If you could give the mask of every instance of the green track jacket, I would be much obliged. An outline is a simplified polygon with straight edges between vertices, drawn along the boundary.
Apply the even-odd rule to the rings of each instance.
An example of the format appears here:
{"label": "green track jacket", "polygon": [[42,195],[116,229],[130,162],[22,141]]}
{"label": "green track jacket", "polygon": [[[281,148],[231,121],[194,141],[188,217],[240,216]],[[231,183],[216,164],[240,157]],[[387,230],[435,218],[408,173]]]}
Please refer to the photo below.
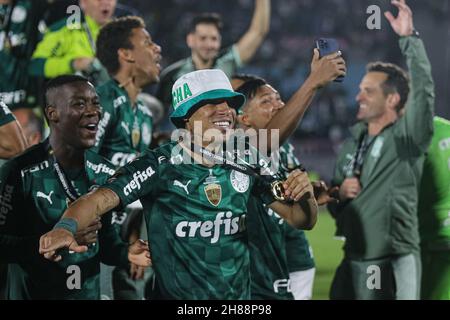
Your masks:
{"label": "green track jacket", "polygon": [[[418,219],[417,215],[418,191],[425,155],[433,134],[434,85],[431,72],[431,67],[422,41],[415,37],[402,37],[399,42],[402,52],[406,57],[411,79],[411,90],[404,116],[381,132],[371,144],[365,155],[360,181],[362,189],[360,194],[352,201],[329,207],[336,220],[339,234],[346,238],[344,249],[346,256],[351,259],[372,259],[386,256],[409,253],[419,249]],[[367,132],[367,124],[357,123],[351,130],[351,136],[344,144],[338,157],[332,185],[341,185],[345,178],[352,177],[351,162],[356,153],[360,137]]]}

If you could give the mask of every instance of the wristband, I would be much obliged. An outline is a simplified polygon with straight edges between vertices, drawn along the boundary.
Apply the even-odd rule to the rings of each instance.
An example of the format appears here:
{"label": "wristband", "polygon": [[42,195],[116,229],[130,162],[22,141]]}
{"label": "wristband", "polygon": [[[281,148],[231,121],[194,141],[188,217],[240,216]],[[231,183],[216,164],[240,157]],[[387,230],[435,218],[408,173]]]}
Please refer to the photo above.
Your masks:
{"label": "wristband", "polygon": [[76,232],[78,227],[78,222],[77,224],[76,220],[69,218],[64,218],[57,222],[53,228],[54,229],[61,228],[71,232],[74,236]]}

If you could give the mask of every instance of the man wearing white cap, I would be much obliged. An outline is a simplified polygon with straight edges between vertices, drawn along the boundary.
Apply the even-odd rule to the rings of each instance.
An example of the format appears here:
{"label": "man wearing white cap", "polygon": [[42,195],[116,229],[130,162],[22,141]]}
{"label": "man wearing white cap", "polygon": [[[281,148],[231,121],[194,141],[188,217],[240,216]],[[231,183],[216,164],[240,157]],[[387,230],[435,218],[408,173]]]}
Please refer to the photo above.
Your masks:
{"label": "man wearing white cap", "polygon": [[[73,236],[74,230],[83,228],[99,215],[119,206],[125,206],[139,198],[143,204],[156,278],[155,297],[169,299],[250,299],[249,259],[246,226],[247,203],[251,193],[257,195],[271,208],[296,228],[311,229],[315,224],[317,217],[317,204],[313,194],[313,189],[305,173],[298,170],[293,172],[282,184],[284,189],[280,194],[271,190],[255,170],[244,171],[251,166],[240,166],[235,162],[223,164],[220,154],[208,152],[205,134],[207,129],[216,129],[224,137],[227,130],[233,128],[236,120],[236,112],[245,102],[244,96],[233,91],[225,74],[219,70],[202,70],[186,74],[175,83],[172,91],[174,110],[170,118],[177,127],[186,129],[191,138],[200,123],[202,127],[200,138],[201,144],[192,145],[184,139],[172,142],[150,152],[121,168],[109,182],[94,192],[79,199],[67,210],[55,229],[40,238],[40,252],[50,260],[61,259],[55,250],[65,247],[77,252],[83,252],[87,248],[77,244]],[[246,161],[250,162],[248,153],[244,153]],[[291,201],[274,200],[284,198]]]}

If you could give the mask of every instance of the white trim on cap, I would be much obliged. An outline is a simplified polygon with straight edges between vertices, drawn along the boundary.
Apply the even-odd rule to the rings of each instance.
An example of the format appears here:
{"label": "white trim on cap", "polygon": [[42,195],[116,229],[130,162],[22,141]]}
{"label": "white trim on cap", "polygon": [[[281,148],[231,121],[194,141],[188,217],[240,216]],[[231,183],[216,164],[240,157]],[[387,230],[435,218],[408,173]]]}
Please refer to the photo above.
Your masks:
{"label": "white trim on cap", "polygon": [[173,92],[180,88],[183,90],[184,84],[187,84],[192,94],[189,98],[179,101],[174,105],[174,109],[177,109],[179,106],[200,95],[207,92],[220,89],[233,91],[232,87],[228,78],[222,70],[216,69],[208,69],[204,70],[200,70],[189,73],[183,76],[176,81],[172,88],[172,99],[173,97]]}

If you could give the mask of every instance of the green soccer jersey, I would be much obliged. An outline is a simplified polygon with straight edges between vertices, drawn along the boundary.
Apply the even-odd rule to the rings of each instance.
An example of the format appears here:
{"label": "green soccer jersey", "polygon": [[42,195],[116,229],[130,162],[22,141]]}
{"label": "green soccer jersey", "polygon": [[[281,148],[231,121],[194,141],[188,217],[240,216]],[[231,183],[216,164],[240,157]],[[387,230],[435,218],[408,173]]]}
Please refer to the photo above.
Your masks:
{"label": "green soccer jersey", "polygon": [[0,68],[2,71],[0,77],[0,95],[11,108],[33,106],[36,101],[36,89],[28,74],[28,69],[29,61],[40,35],[38,29],[38,25],[48,5],[46,0],[18,0],[11,3],[13,4],[0,4],[0,18],[2,22],[0,25]]}
{"label": "green soccer jersey", "polygon": [[136,158],[140,154],[144,152],[150,145],[152,137],[152,128],[153,124],[151,112],[139,99],[133,107],[126,90],[121,88],[116,80],[112,79],[97,89],[103,111],[103,115],[98,128],[94,150],[117,166],[122,166]]}
{"label": "green soccer jersey", "polygon": [[13,121],[15,121],[15,118],[8,107],[4,102],[0,100],[0,126],[4,125]]}
{"label": "green soccer jersey", "polygon": [[[14,116],[11,112],[6,104],[4,104],[4,102],[0,100],[0,126],[2,126],[9,123],[16,120]],[[5,159],[0,159],[0,169],[2,166],[6,161]]]}
{"label": "green soccer jersey", "polygon": [[114,191],[121,200],[122,207],[138,199],[142,202],[147,225],[153,265],[156,276],[156,295],[161,298],[176,299],[250,299],[250,281],[246,226],[247,204],[251,193],[258,194],[265,203],[272,203],[273,199],[259,181],[252,177],[218,165],[210,168],[197,164],[186,164],[182,162],[184,153],[179,145],[173,142],[149,152],[119,170],[119,174],[104,186]]}
{"label": "green soccer jersey", "polygon": [[[247,220],[251,262],[251,293],[252,299],[293,299],[290,288],[289,273],[314,267],[314,262],[308,250],[309,245],[303,231],[293,228],[271,209],[266,207],[257,197],[252,196],[248,204],[248,216]],[[287,143],[271,155],[272,164],[280,179],[285,180],[290,172],[300,164],[294,153],[293,145]]]}
{"label": "green soccer jersey", "polygon": [[425,162],[420,189],[419,206],[419,227],[421,239],[421,244],[424,249],[437,249],[442,248],[450,250],[450,122],[438,117],[434,117],[434,134]]}
{"label": "green soccer jersey", "polygon": [[[38,253],[40,236],[51,230],[67,208],[67,197],[55,170],[52,152],[46,140],[5,164],[0,173],[0,259],[10,263],[7,292],[8,299],[100,299],[99,284],[100,261],[109,264],[127,266],[128,245],[122,242],[111,222],[111,214],[106,215],[102,221],[102,228],[99,232],[99,240],[84,253],[62,252],[62,261],[55,263],[47,260]],[[102,183],[114,173],[113,166],[94,153],[87,150],[85,157],[85,170],[66,171],[67,178],[79,194],[84,194],[97,185]]]}

